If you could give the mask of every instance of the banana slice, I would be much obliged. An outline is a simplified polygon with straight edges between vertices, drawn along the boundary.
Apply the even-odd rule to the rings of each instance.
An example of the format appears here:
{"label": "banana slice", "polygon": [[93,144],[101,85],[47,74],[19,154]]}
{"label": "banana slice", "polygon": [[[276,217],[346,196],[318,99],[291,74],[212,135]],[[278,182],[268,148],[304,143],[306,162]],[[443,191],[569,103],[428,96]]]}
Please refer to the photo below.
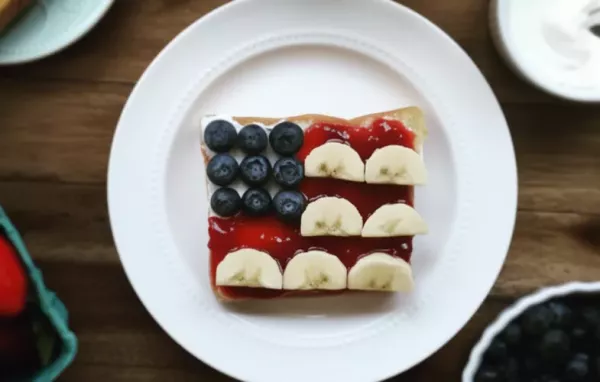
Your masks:
{"label": "banana slice", "polygon": [[384,205],[378,208],[366,221],[362,230],[362,237],[381,237],[404,236],[413,236],[419,234],[425,234],[429,231],[427,225],[421,216],[411,207],[405,204],[400,203]]}
{"label": "banana slice", "polygon": [[304,163],[305,175],[308,177],[329,177],[359,182],[364,182],[364,164],[358,153],[349,146],[341,143],[333,142],[328,142],[312,150],[306,158]]}
{"label": "banana slice", "polygon": [[403,185],[418,185],[425,184],[427,180],[427,171],[424,163],[420,155],[412,149],[397,145],[390,145],[376,150],[366,162],[365,171],[365,181],[368,183],[383,183]]}
{"label": "banana slice", "polygon": [[227,254],[217,267],[216,274],[216,285],[223,286],[233,286],[256,287],[272,289],[282,289],[282,275],[280,267],[276,260],[272,258],[269,254],[253,249],[241,249]]}
{"label": "banana slice", "polygon": [[326,252],[317,250],[300,253],[293,257],[287,265],[283,275],[283,289],[294,290],[338,290],[346,288],[347,280],[347,270],[343,263],[335,256]]}
{"label": "banana slice", "polygon": [[308,204],[301,217],[301,236],[360,236],[363,224],[363,219],[356,207],[350,202],[344,198],[330,197],[323,197]]}
{"label": "banana slice", "polygon": [[413,290],[413,280],[411,266],[405,261],[385,253],[373,253],[362,258],[351,268],[348,274],[348,289],[357,290],[382,291],[398,291],[407,292]]}

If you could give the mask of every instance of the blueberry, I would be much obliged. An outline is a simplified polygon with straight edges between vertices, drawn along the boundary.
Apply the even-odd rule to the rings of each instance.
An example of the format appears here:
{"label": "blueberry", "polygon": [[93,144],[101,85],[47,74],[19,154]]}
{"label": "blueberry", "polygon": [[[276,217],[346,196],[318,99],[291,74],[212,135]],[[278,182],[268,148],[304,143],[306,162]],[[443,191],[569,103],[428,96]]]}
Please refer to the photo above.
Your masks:
{"label": "blueberry", "polygon": [[274,151],[280,155],[287,156],[294,154],[300,149],[304,141],[303,130],[297,125],[291,122],[283,122],[276,125],[272,130],[269,136],[269,142]]}
{"label": "blueberry", "polygon": [[229,217],[234,215],[240,210],[241,206],[241,199],[238,193],[233,189],[228,187],[224,187],[216,190],[213,194],[211,198],[211,207],[213,211],[217,214],[222,217]]}
{"label": "blueberry", "polygon": [[540,377],[539,382],[561,382],[561,380],[554,376],[550,375],[544,375]]}
{"label": "blueberry", "polygon": [[230,154],[217,154],[208,162],[206,171],[208,177],[211,182],[219,186],[227,186],[233,182],[239,173],[239,167],[237,162]]}
{"label": "blueberry", "polygon": [[541,362],[537,357],[532,355],[529,355],[524,358],[523,365],[524,370],[528,375],[533,376],[538,375],[540,372],[542,368],[541,366]]}
{"label": "blueberry", "polygon": [[482,367],[477,373],[475,378],[475,382],[498,382],[502,381],[502,378],[500,374],[497,370],[490,368],[486,367]]}
{"label": "blueberry", "polygon": [[584,381],[586,380],[589,374],[589,367],[588,362],[580,359],[572,359],[567,365],[565,371],[565,381],[571,382]]}
{"label": "blueberry", "polygon": [[562,330],[555,329],[549,331],[544,335],[540,344],[540,354],[545,361],[552,362],[556,362],[563,361],[569,354],[571,346],[569,336]]}
{"label": "blueberry", "polygon": [[220,153],[229,151],[235,145],[237,134],[235,127],[231,123],[224,120],[217,120],[210,122],[204,131],[204,142],[212,151]]}
{"label": "blueberry", "polygon": [[501,335],[506,344],[510,346],[517,346],[521,340],[521,327],[515,323],[511,323],[504,329]]}
{"label": "blueberry", "polygon": [[507,358],[508,354],[508,349],[506,343],[498,339],[494,339],[487,350],[485,354],[486,359],[492,362],[497,363],[503,362]]}
{"label": "blueberry", "polygon": [[589,351],[595,348],[594,334],[594,330],[589,330],[582,326],[578,325],[573,327],[569,333],[570,334],[571,342],[573,348],[579,351]]}
{"label": "blueberry", "polygon": [[251,124],[246,126],[241,129],[238,135],[238,146],[246,153],[251,155],[255,155],[265,150],[268,144],[268,140],[267,135],[263,127],[255,124]]}
{"label": "blueberry", "polygon": [[244,212],[250,216],[259,216],[264,215],[270,211],[271,207],[271,198],[269,193],[265,190],[261,188],[250,188],[243,194],[242,199],[242,203]]}
{"label": "blueberry", "polygon": [[297,191],[280,191],[274,196],[273,202],[275,210],[280,219],[289,222],[299,221],[306,206],[306,200],[303,194]]}
{"label": "blueberry", "polygon": [[274,165],[273,170],[274,177],[276,182],[281,186],[285,188],[292,188],[298,186],[302,180],[304,176],[304,171],[303,164],[296,159],[292,157],[283,157],[277,161]]}
{"label": "blueberry", "polygon": [[594,328],[594,329],[600,325],[600,310],[597,308],[589,306],[583,308],[581,313],[583,321],[588,328]]}
{"label": "blueberry", "polygon": [[573,359],[576,359],[581,360],[585,362],[589,362],[589,355],[585,353],[578,353],[573,356]]}
{"label": "blueberry", "polygon": [[272,171],[271,164],[267,158],[259,155],[260,156],[248,156],[243,159],[240,165],[240,175],[243,181],[250,186],[260,186],[265,184],[268,180]]}
{"label": "blueberry", "polygon": [[511,381],[513,381],[517,379],[519,374],[519,364],[516,358],[509,358],[506,362],[502,371],[504,376],[506,380]]}
{"label": "blueberry", "polygon": [[523,314],[522,321],[522,326],[524,333],[533,336],[538,336],[546,332],[550,327],[554,319],[554,315],[552,311],[547,307],[543,305],[539,305],[533,307],[529,309]]}
{"label": "blueberry", "polygon": [[588,332],[587,329],[581,326],[576,326],[572,328],[571,332],[571,336],[572,340],[574,343],[581,344],[585,342],[588,336]]}
{"label": "blueberry", "polygon": [[550,302],[548,305],[549,309],[553,312],[554,316],[554,323],[556,327],[564,328],[570,325],[572,321],[573,317],[573,313],[571,309],[566,305],[562,303],[558,302]]}

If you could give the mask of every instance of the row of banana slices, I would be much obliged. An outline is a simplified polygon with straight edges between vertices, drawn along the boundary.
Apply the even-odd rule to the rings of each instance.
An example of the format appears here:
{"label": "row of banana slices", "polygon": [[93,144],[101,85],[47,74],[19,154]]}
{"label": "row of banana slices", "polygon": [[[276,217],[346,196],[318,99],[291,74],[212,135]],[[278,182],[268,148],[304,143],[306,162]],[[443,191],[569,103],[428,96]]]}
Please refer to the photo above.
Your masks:
{"label": "row of banana slices", "polygon": [[272,289],[295,290],[341,290],[345,289],[377,291],[399,291],[406,292],[413,289],[413,279],[410,265],[404,260],[385,253],[373,253],[360,258],[357,262],[349,271],[339,258],[325,251],[315,250],[299,253],[292,258],[282,273],[278,262],[267,253],[253,249],[241,249],[228,254],[218,266],[216,272],[216,285],[223,286],[255,287]]}
{"label": "row of banana slices", "polygon": [[385,204],[380,207],[363,223],[363,219],[357,208],[347,199],[336,197],[323,197],[309,203],[302,215],[300,231],[302,236],[347,236],[380,237],[411,236],[428,233],[428,228],[426,222],[415,209],[403,203]]}
{"label": "row of banana slices", "polygon": [[358,153],[350,146],[336,142],[328,142],[312,150],[305,160],[305,176],[310,177],[328,177],[352,181],[378,184],[421,185],[427,182],[427,170],[421,157],[415,150],[399,145],[390,145],[376,150],[364,164]]}

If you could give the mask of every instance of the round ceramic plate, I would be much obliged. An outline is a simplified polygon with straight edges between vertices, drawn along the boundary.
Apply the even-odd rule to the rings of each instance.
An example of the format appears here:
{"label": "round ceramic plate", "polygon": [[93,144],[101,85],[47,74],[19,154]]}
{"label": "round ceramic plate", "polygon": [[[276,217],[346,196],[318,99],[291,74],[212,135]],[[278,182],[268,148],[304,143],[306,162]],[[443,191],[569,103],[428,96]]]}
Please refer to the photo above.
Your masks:
{"label": "round ceramic plate", "polygon": [[72,44],[88,32],[104,15],[115,0],[34,0],[34,4],[5,31],[0,36],[0,65],[18,64],[37,60],[55,53]]}
{"label": "round ceramic plate", "polygon": [[[442,31],[419,15],[388,0],[237,0],[213,12],[186,29],[160,53],[141,78],[127,102],[114,137],[108,173],[108,198],[112,229],[124,268],[142,302],[160,325],[186,350],[218,370],[244,381],[375,381],[403,372],[440,348],[468,321],[490,290],[504,261],[513,230],[517,192],[516,164],[511,140],[503,114],[486,81],[468,56]],[[424,110],[430,134],[424,148],[431,181],[416,191],[416,206],[430,225],[430,234],[416,238],[412,260],[417,289],[411,294],[370,294],[329,297],[255,301],[229,306],[217,302],[209,284],[207,238],[207,189],[201,152],[199,122],[201,115],[219,113],[234,115],[285,116],[312,112],[349,117],[416,104]]]}

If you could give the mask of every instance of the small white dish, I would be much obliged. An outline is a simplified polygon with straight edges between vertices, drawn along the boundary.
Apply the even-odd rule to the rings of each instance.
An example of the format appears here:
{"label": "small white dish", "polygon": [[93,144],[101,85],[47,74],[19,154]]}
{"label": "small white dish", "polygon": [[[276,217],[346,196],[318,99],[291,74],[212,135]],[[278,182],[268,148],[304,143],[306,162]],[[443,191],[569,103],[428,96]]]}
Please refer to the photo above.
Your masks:
{"label": "small white dish", "polygon": [[546,92],[566,100],[589,103],[600,102],[600,42],[600,38],[590,31],[591,26],[600,24],[600,0],[491,0],[489,20],[492,39],[498,51],[515,73],[531,84]]}
{"label": "small white dish", "polygon": [[95,26],[113,4],[114,0],[35,0],[34,4],[29,8],[5,31],[0,36],[0,65],[10,65],[26,63],[44,58],[58,52],[77,41]]}
{"label": "small white dish", "polygon": [[494,322],[487,327],[478,343],[473,348],[466,366],[463,372],[462,382],[473,382],[476,373],[482,361],[483,355],[490,345],[493,339],[512,321],[529,308],[555,298],[573,294],[588,293],[596,293],[600,292],[600,282],[571,282],[564,284],[543,288],[529,295],[523,297],[518,300],[499,315]]}
{"label": "small white dish", "polygon": [[[387,0],[236,0],[203,17],[181,33],[157,57],[138,82],[125,106],[114,137],[108,172],[108,203],[113,234],[124,269],[145,307],[170,336],[193,355],[222,372],[240,380],[267,382],[342,381],[355,382],[383,380],[410,368],[443,346],[469,319],[488,294],[504,262],[513,230],[517,201],[516,164],[510,134],[498,102],[481,73],[461,48],[436,26],[409,9]],[[339,296],[252,301],[231,306],[219,303],[211,290],[208,265],[208,201],[204,163],[200,148],[200,118],[208,114],[279,117],[308,113],[319,113],[347,118],[412,105],[423,108],[430,133],[425,145],[429,184],[416,190],[416,207],[430,226],[430,234],[415,238],[412,262],[416,288],[411,294],[347,294]]]}

